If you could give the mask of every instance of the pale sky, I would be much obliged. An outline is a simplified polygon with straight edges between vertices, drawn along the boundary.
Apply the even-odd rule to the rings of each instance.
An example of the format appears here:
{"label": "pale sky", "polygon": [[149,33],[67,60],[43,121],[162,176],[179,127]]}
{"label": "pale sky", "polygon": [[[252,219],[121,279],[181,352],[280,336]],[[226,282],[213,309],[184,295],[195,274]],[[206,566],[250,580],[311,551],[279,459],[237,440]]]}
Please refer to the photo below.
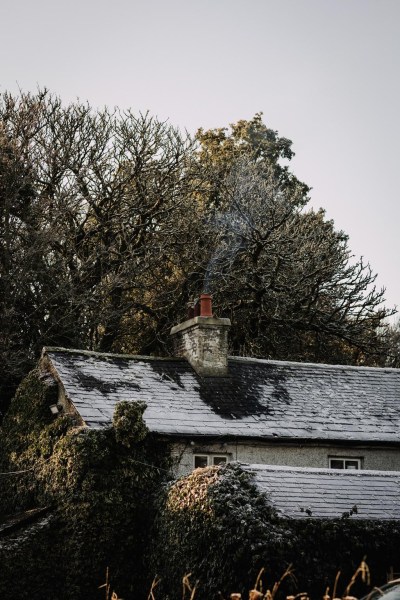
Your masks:
{"label": "pale sky", "polygon": [[0,91],[34,91],[39,87],[46,87],[67,102],[80,98],[95,106],[130,107],[135,111],[147,111],[193,133],[199,128],[223,127],[262,111],[266,125],[292,140],[296,155],[291,169],[311,187],[311,206],[326,208],[327,216],[350,236],[350,246],[356,256],[363,255],[379,275],[378,284],[386,287],[387,306],[400,305],[400,281],[397,264],[400,253],[400,237],[398,233],[400,210],[398,178],[400,154],[400,0],[112,0],[0,0],[1,47]]}

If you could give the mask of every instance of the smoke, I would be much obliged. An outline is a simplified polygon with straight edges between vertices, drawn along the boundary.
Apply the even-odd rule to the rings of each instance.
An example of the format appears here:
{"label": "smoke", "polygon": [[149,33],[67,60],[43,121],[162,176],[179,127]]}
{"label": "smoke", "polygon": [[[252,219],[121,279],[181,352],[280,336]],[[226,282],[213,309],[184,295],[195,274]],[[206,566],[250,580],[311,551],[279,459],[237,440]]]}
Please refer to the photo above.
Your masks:
{"label": "smoke", "polygon": [[236,161],[226,179],[225,192],[228,206],[226,212],[217,212],[209,223],[211,231],[216,241],[212,255],[208,263],[204,279],[204,291],[211,294],[217,282],[225,278],[230,271],[233,261],[239,252],[245,250],[251,238],[254,227],[251,206],[254,195],[258,195],[260,183],[258,179],[254,174],[254,165],[251,165],[248,159],[242,158]]}
{"label": "smoke", "polygon": [[231,211],[226,213],[218,213],[214,218],[211,229],[215,231],[218,242],[208,263],[204,279],[203,290],[206,293],[213,293],[217,280],[223,279],[225,274],[229,271],[232,264],[238,252],[246,247],[245,237],[243,235],[243,225],[239,214]]}
{"label": "smoke", "polygon": [[250,251],[251,247],[266,249],[279,234],[283,226],[304,204],[304,195],[302,187],[287,189],[283,188],[273,166],[262,161],[258,162],[242,156],[235,161],[224,183],[222,199],[226,207],[226,211],[217,213],[209,223],[210,229],[210,239],[215,238],[214,248],[205,273],[204,290],[210,294],[218,283],[233,276],[232,264],[239,253]]}

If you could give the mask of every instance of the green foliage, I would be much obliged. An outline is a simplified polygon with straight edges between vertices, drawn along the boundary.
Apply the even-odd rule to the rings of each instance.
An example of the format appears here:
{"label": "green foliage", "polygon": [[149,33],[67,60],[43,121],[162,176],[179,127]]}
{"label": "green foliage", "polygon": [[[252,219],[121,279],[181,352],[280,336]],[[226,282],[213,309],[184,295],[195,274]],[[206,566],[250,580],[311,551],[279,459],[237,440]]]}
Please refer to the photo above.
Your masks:
{"label": "green foliage", "polygon": [[[173,483],[167,490],[156,519],[153,550],[150,562],[161,579],[161,597],[178,598],[180,594],[179,582],[186,573],[192,573],[192,581],[199,580],[197,599],[214,598],[219,590],[225,596],[233,590],[243,592],[251,588],[261,567],[266,566],[269,573],[278,573],[285,560],[284,555],[289,549],[291,541],[265,496],[259,494],[249,475],[233,463],[224,467],[211,467],[195,470],[192,474]],[[162,541],[163,551],[159,553],[158,548]]]}
{"label": "green foliage", "polygon": [[264,124],[261,113],[257,113],[250,121],[241,120],[227,128],[219,128],[205,131],[200,127],[195,138],[200,142],[199,160],[208,179],[207,193],[208,191],[207,204],[220,207],[224,205],[224,180],[231,170],[235,162],[242,157],[247,156],[255,163],[263,164],[266,169],[271,168],[281,188],[294,190],[297,188],[300,192],[300,204],[305,204],[307,200],[307,195],[310,189],[305,183],[299,181],[290,171],[288,166],[281,163],[287,160],[291,160],[294,155],[292,148],[292,143],[288,138],[279,137],[278,132],[269,128]]}
{"label": "green foliage", "polygon": [[[0,597],[13,588],[15,598],[30,598],[55,597],[55,589],[59,600],[74,598],[99,598],[98,586],[103,582],[107,566],[112,576],[112,584],[122,597],[147,590],[152,574],[147,575],[143,557],[153,516],[153,499],[167,474],[169,462],[166,446],[149,436],[142,417],[144,405],[123,405],[117,409],[115,417],[117,429],[92,430],[76,425],[70,417],[53,417],[49,409],[49,386],[39,378],[35,370],[21,385],[2,428],[0,452],[3,472],[31,469],[27,472],[2,477],[0,489],[0,515],[48,505],[51,517],[50,525],[21,537],[20,543],[0,545],[0,558],[4,567],[0,585]],[[32,590],[28,582],[38,580],[36,566],[30,558],[38,553],[38,565],[44,578],[51,572],[57,573],[57,588],[52,575]],[[129,423],[134,433],[129,435]],[[17,565],[25,567],[17,572]]]}
{"label": "green foliage", "polygon": [[49,425],[54,419],[48,407],[57,402],[58,393],[58,389],[54,382],[47,382],[41,379],[38,369],[34,369],[25,379],[21,384],[3,422],[2,430],[7,433],[4,443],[10,442],[13,446],[14,450],[20,452],[29,447],[32,441],[43,427]]}
{"label": "green foliage", "polygon": [[146,408],[146,404],[141,401],[132,402],[122,401],[116,406],[113,417],[113,426],[117,442],[130,448],[135,443],[143,441],[148,434],[148,429],[142,418],[144,412]]}
{"label": "green foliage", "polygon": [[[381,521],[352,519],[351,517],[327,520],[308,519],[293,521],[289,524],[294,542],[288,555],[288,560],[293,563],[299,587],[307,590],[311,597],[321,597],[327,586],[332,590],[337,571],[341,572],[338,588],[338,595],[341,595],[364,556],[371,572],[371,585],[380,586],[385,582],[391,566],[396,573],[400,568],[400,562],[398,550],[400,541],[400,521]],[[366,594],[366,589],[359,584],[351,590],[352,595],[359,596]]]}
{"label": "green foliage", "polygon": [[67,431],[74,424],[70,417],[64,415],[56,420],[49,407],[57,402],[58,390],[53,380],[42,379],[38,369],[34,369],[22,382],[10,407],[0,429],[0,471],[5,472],[15,472],[15,475],[3,476],[0,488],[0,515],[27,509],[37,505],[45,504],[46,500],[43,496],[43,489],[37,484],[37,480],[45,461],[51,455],[54,445]]}

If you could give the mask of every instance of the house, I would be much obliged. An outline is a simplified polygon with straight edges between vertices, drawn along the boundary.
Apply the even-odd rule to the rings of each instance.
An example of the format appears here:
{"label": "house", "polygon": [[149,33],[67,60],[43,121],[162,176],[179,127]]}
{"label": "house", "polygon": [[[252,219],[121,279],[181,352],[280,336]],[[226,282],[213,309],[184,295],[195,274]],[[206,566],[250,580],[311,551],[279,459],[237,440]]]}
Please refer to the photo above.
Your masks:
{"label": "house", "polygon": [[120,400],[144,401],[147,407],[143,416],[150,431],[170,442],[177,475],[185,474],[195,468],[235,461],[251,464],[283,466],[291,468],[382,471],[400,471],[400,370],[288,362],[227,356],[227,339],[230,320],[213,317],[210,296],[202,294],[197,314],[191,314],[189,319],[171,330],[175,340],[176,358],[162,358],[110,354],[55,348],[44,349],[40,364],[43,374],[54,378],[58,385],[58,404],[52,410],[73,413],[80,424],[96,429],[111,426],[114,408]]}

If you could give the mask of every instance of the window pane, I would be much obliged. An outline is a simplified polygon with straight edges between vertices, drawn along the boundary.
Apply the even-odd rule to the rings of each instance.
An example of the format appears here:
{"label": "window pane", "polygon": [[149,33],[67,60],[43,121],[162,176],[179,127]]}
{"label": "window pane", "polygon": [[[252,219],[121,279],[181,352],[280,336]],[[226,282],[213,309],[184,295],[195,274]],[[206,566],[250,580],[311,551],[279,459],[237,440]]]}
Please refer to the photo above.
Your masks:
{"label": "window pane", "polygon": [[341,459],[330,459],[330,468],[335,469],[344,469],[344,461]]}
{"label": "window pane", "polygon": [[207,466],[208,464],[208,458],[207,456],[203,456],[195,455],[194,460],[194,467],[197,468],[203,468]]}
{"label": "window pane", "polygon": [[227,457],[223,456],[214,456],[213,459],[213,464],[216,465],[225,464],[227,461]]}

